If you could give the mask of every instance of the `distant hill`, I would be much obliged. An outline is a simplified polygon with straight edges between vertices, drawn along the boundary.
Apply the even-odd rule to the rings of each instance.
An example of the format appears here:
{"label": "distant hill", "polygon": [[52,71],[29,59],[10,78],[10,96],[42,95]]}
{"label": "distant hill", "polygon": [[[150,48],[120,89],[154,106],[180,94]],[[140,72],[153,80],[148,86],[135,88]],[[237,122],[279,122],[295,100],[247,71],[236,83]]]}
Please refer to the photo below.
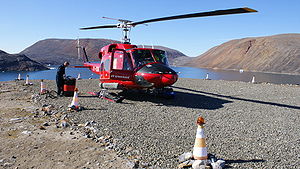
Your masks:
{"label": "distant hill", "polygon": [[1,50],[0,51],[0,71],[29,71],[44,70],[48,69],[48,68],[37,62],[30,59],[25,55],[23,54],[9,54]]}
{"label": "distant hill", "polygon": [[[170,65],[175,66],[181,66],[185,64],[185,63],[191,59],[191,57],[186,56],[186,55],[179,51],[174,49],[169,48],[162,46],[152,46],[156,49],[160,49],[166,51]],[[138,47],[152,48],[153,47],[148,45],[142,46],[142,45],[138,45]]]}
{"label": "distant hill", "polygon": [[[78,60],[77,47],[76,49],[77,44],[77,40],[71,39],[46,39],[37,42],[23,51],[22,50],[21,54],[25,54],[32,59],[45,64],[61,64],[65,61],[69,61],[72,64],[80,64],[83,62],[80,60]],[[98,61],[98,54],[101,48],[112,43],[121,43],[118,41],[106,39],[80,39],[80,45],[85,47],[88,55],[91,61]],[[154,46],[160,49],[162,49],[166,51],[168,55],[170,63],[172,64],[173,60],[179,57],[189,58],[182,53],[176,50],[160,46]]]}
{"label": "distant hill", "polygon": [[218,46],[212,48],[205,53],[195,58],[191,61],[184,66],[189,66],[206,68],[229,69],[242,69],[252,71],[272,72],[285,73],[289,73],[300,74],[300,34],[281,34],[277,35],[264,37],[247,38],[229,41]]}

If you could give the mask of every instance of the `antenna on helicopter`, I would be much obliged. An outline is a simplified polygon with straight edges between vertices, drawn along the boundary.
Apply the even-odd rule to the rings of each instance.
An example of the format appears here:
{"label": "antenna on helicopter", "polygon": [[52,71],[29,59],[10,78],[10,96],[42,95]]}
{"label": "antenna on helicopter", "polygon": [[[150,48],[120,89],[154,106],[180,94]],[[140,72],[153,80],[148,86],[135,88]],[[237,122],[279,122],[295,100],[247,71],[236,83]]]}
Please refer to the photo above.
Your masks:
{"label": "antenna on helicopter", "polygon": [[80,28],[80,30],[98,29],[107,28],[121,28],[123,31],[123,43],[127,43],[130,44],[130,40],[129,35],[131,28],[136,26],[137,25],[153,22],[164,21],[168,20],[181,19],[187,18],[202,17],[212,16],[223,15],[236,14],[245,13],[258,12],[255,10],[250,8],[244,7],[246,8],[238,8],[222,10],[218,10],[206,12],[203,12],[188,14],[171,16],[167,17],[158,18],[146,20],[135,22],[129,20],[119,19],[104,17],[103,18],[107,19],[116,20],[120,22],[120,23],[113,25],[107,25],[91,27]]}

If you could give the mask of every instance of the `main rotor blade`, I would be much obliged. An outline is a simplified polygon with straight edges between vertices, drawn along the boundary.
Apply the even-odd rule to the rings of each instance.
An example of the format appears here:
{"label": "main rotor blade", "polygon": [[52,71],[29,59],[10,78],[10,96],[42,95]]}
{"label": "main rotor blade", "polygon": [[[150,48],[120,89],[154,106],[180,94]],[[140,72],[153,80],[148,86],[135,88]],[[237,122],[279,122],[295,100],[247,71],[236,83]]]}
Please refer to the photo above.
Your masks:
{"label": "main rotor blade", "polygon": [[133,21],[121,19],[112,18],[108,17],[101,17],[105,19],[116,20],[122,22],[128,22],[126,23],[132,22],[133,22]]}
{"label": "main rotor blade", "polygon": [[104,26],[100,26],[90,27],[80,28],[80,30],[84,30],[95,29],[108,28],[117,28],[117,25],[102,25]]}
{"label": "main rotor blade", "polygon": [[188,14],[172,16],[168,17],[164,17],[160,18],[152,19],[136,22],[131,23],[130,25],[136,26],[135,25],[147,23],[161,21],[171,20],[178,19],[188,18],[199,17],[213,16],[220,15],[237,14],[243,13],[258,12],[255,10],[250,8],[244,7],[246,8],[238,8],[223,10],[217,10],[208,12],[204,12]]}

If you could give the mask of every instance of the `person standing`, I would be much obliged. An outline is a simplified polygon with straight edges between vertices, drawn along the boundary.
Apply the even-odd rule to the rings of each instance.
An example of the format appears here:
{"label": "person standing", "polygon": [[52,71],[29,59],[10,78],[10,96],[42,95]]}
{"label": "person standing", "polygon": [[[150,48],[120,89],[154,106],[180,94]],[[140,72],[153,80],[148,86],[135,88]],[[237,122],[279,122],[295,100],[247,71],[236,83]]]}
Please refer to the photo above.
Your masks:
{"label": "person standing", "polygon": [[63,92],[64,78],[65,76],[66,78],[65,72],[65,68],[69,66],[69,62],[64,62],[64,64],[60,65],[57,70],[56,78],[57,90],[57,94],[61,96],[62,96]]}

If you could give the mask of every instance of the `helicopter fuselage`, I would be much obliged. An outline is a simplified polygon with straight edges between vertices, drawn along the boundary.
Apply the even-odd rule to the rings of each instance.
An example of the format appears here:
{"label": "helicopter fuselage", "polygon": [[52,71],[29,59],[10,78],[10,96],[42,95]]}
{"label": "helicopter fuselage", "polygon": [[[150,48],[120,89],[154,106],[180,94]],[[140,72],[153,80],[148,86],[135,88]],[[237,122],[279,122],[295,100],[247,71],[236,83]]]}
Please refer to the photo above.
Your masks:
{"label": "helicopter fuselage", "polygon": [[173,85],[177,81],[178,77],[177,73],[169,67],[166,52],[162,50],[149,48],[139,48],[135,45],[127,44],[111,44],[102,48],[99,54],[100,63],[86,62],[85,61],[84,66],[89,68],[92,71],[100,76],[99,81],[100,79],[99,87],[107,89],[134,89],[157,88],[162,88]]}

